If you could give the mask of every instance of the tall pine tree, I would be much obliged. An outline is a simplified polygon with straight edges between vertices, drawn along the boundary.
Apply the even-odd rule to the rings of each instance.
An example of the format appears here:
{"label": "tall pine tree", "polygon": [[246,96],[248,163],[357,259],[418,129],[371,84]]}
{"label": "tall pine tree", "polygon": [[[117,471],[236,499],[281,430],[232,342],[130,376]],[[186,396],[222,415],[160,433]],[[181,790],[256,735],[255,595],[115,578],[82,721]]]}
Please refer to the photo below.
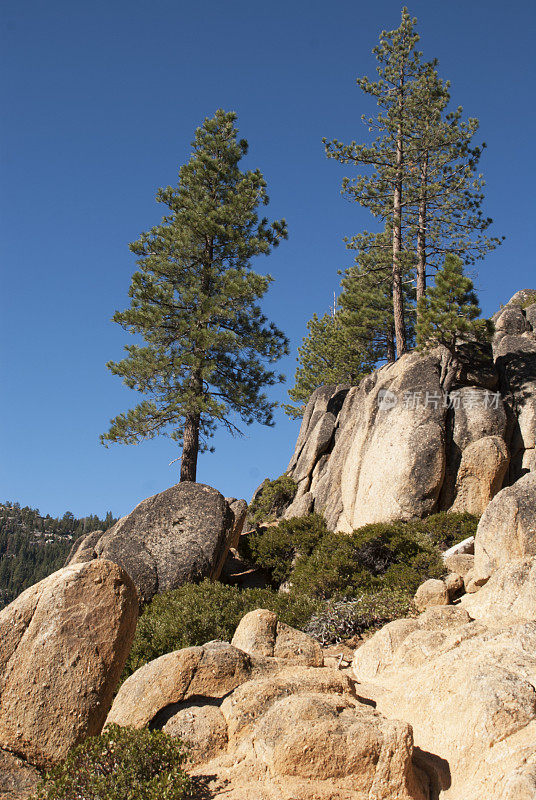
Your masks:
{"label": "tall pine tree", "polygon": [[271,403],[261,389],[283,379],[267,367],[288,351],[287,339],[263,314],[257,302],[268,289],[271,278],[257,274],[251,269],[251,259],[260,254],[268,254],[287,234],[285,221],[259,220],[258,207],[268,203],[265,180],[259,170],[240,171],[239,162],[247,151],[247,141],[237,139],[236,114],[219,110],[212,119],[207,118],[195,134],[190,161],[180,168],[178,185],[158,190],[157,199],[169,209],[162,221],[129,246],[138,259],[129,292],[131,306],[112,318],[126,330],[143,338],[145,344],[126,345],[127,358],[107,364],[112,373],[123,378],[123,383],[149,397],[136,406],[112,419],[109,431],[100,438],[104,444],[111,442],[135,443],[162,433],[182,443],[181,481],[196,481],[197,458],[219,422],[232,432],[240,432],[236,422],[273,424]]}
{"label": "tall pine tree", "polygon": [[437,270],[448,253],[459,256],[467,264],[473,263],[500,244],[501,239],[484,234],[493,221],[482,213],[484,179],[476,171],[484,146],[473,146],[471,142],[480,125],[475,117],[463,122],[461,106],[447,113],[446,109],[450,101],[449,82],[442,82],[437,71],[437,60],[427,65],[413,89],[414,95],[422,98],[416,105],[416,116],[413,121],[411,151],[414,155],[415,163],[412,169],[413,185],[408,185],[406,192],[409,199],[406,205],[410,235],[416,239],[416,297],[418,302],[425,293],[427,278]]}
{"label": "tall pine tree", "polygon": [[410,146],[414,121],[420,110],[418,105],[423,102],[422,94],[412,91],[425,68],[421,61],[421,54],[416,48],[419,37],[415,30],[416,22],[404,7],[400,27],[391,32],[382,31],[379,44],[373,51],[377,60],[378,81],[372,81],[366,76],[356,81],[362,90],[376,99],[379,109],[376,117],[362,116],[370,132],[377,131],[377,137],[370,145],[351,142],[348,146],[337,140],[324,141],[327,156],[343,163],[369,167],[371,172],[343,180],[342,191],[361,205],[369,208],[374,215],[388,225],[392,234],[391,273],[394,323],[397,357],[407,351],[407,336],[404,303],[403,275],[408,245],[405,239],[405,204],[407,200],[405,191],[412,178],[411,174],[415,166],[415,156]]}
{"label": "tall pine tree", "polygon": [[366,173],[343,179],[342,192],[371,211],[391,233],[391,281],[397,356],[403,355],[408,345],[408,316],[405,304],[404,287],[410,271],[415,271],[417,300],[425,294],[427,274],[436,270],[447,252],[462,256],[468,264],[499,244],[499,239],[487,237],[484,233],[492,221],[481,212],[483,179],[476,171],[482,148],[471,146],[471,140],[478,128],[478,120],[461,121],[461,107],[448,114],[449,84],[442,82],[437,73],[437,61],[422,63],[422,55],[416,48],[419,37],[415,29],[416,22],[404,7],[400,27],[392,32],[382,31],[379,45],[373,50],[377,60],[378,81],[363,77],[356,82],[364,92],[376,99],[379,111],[375,117],[362,116],[369,130],[378,134],[371,144],[344,143],[324,140],[327,156],[366,169]]}
{"label": "tall pine tree", "polygon": [[[349,340],[360,343],[374,354],[374,362],[383,361],[391,362],[395,360],[395,343],[392,286],[392,260],[390,231],[388,226],[385,231],[377,234],[360,234],[347,241],[347,248],[357,251],[354,265],[343,272],[341,283],[342,292],[339,298],[341,309],[341,323]],[[413,342],[413,329],[414,307],[411,273],[411,265],[405,265],[405,259],[401,258],[403,296],[404,300],[406,337],[409,345]]]}

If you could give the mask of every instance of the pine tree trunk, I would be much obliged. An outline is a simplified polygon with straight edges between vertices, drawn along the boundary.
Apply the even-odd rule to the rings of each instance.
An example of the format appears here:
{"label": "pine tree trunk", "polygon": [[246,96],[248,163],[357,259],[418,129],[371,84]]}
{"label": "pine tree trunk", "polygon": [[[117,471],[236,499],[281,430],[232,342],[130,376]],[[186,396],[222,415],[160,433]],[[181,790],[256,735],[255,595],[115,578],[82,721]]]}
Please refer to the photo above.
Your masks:
{"label": "pine tree trunk", "polygon": [[394,186],[393,199],[393,260],[392,275],[393,309],[397,357],[403,356],[407,349],[404,314],[404,306],[400,256],[402,249],[402,177],[403,155],[403,135],[402,120],[404,85],[402,72],[401,72],[399,88],[399,120],[396,147],[396,164],[397,172]]}
{"label": "pine tree trunk", "polygon": [[428,155],[426,152],[421,168],[421,181],[418,223],[417,242],[417,278],[416,295],[417,303],[425,295],[426,289],[426,226],[427,204],[427,185]]}
{"label": "pine tree trunk", "polygon": [[395,361],[395,350],[394,333],[392,327],[388,330],[387,337],[387,344],[386,342],[387,350],[387,360],[389,364]]}
{"label": "pine tree trunk", "polygon": [[200,413],[195,413],[186,415],[183,434],[183,452],[181,464],[180,482],[187,481],[196,482],[198,451],[199,453],[199,439],[200,417]]}

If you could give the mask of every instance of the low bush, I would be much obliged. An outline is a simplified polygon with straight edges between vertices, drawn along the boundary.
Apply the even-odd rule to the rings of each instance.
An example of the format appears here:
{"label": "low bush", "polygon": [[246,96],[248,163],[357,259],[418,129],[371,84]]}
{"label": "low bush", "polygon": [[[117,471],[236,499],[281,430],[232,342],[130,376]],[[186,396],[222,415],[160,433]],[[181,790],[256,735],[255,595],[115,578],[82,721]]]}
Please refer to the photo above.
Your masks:
{"label": "low bush", "polygon": [[323,611],[313,616],[304,630],[324,645],[335,644],[366,632],[375,630],[395,619],[409,615],[412,611],[411,600],[407,593],[394,590],[384,590],[371,594],[363,594],[357,598],[329,603]]}
{"label": "low bush", "polygon": [[275,611],[281,620],[294,627],[303,628],[314,613],[320,609],[320,604],[306,595],[300,596],[276,593],[268,589],[241,589],[206,580],[199,584],[187,584],[180,588],[157,596],[146,606],[138,622],[135,638],[123,675],[123,679],[149,661],[171,651],[205,643],[212,640],[230,641],[239,622],[246,613],[258,608],[265,608]]}
{"label": "low bush", "polygon": [[445,572],[438,548],[424,535],[405,528],[402,524],[379,524],[366,525],[349,535],[329,533],[324,536],[308,558],[298,560],[291,576],[292,589],[298,593],[307,592],[310,596],[322,599],[349,597],[365,592],[370,593],[383,588],[397,589],[413,594],[421,582],[430,577],[439,577]]}
{"label": "low bush", "polygon": [[326,524],[322,516],[315,514],[289,520],[282,520],[278,525],[259,530],[241,539],[241,554],[265,572],[273,586],[277,588],[283,583],[288,580],[298,557],[308,557],[321,540],[328,532]]}
{"label": "low bush", "polygon": [[103,734],[88,739],[69,753],[65,761],[51,769],[37,791],[36,800],[180,800],[189,796],[190,780],[182,768],[188,753],[182,742],[160,731],[139,730],[110,725]]}
{"label": "low bush", "polygon": [[[318,620],[310,631],[318,630],[327,642],[347,634],[352,636],[408,613],[413,595],[421,582],[429,578],[441,577],[446,573],[440,551],[474,533],[478,519],[466,514],[437,514],[422,520],[367,525],[348,535],[329,532],[321,515],[311,514],[251,533],[240,542],[243,554],[266,573],[272,584],[272,589],[242,589],[206,580],[199,584],[188,584],[176,590],[156,596],[145,608],[139,620],[133,646],[124,672],[123,679],[149,661],[171,651],[216,640],[230,641],[241,618],[252,609],[263,608],[273,610],[283,622],[304,630],[314,616]],[[290,593],[279,593],[274,590],[288,580],[290,584]]]}
{"label": "low bush", "polygon": [[297,484],[288,476],[285,474],[276,479],[265,483],[258,494],[257,498],[253,500],[248,509],[248,524],[255,525],[272,521],[281,516],[285,510],[291,503],[294,498],[297,491]]}
{"label": "low bush", "polygon": [[420,520],[415,520],[405,523],[407,527],[425,534],[441,550],[445,550],[471,536],[475,535],[479,520],[477,516],[466,513],[459,513],[441,512]]}
{"label": "low bush", "polygon": [[432,577],[440,577],[445,573],[440,552],[475,533],[479,519],[469,514],[439,513],[422,520],[402,521],[366,525],[349,535],[329,532],[321,515],[313,514],[282,522],[244,537],[243,549],[245,557],[264,570],[275,588],[285,581],[290,581],[296,595],[306,594],[321,599],[348,597],[364,591],[370,592],[389,587],[413,594],[421,582]]}

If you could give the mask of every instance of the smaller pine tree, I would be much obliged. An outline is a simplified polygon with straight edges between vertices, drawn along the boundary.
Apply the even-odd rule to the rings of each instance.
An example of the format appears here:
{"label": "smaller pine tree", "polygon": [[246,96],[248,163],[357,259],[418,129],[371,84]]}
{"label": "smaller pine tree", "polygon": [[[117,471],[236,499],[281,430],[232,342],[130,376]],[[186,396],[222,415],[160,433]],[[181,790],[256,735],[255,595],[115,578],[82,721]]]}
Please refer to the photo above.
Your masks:
{"label": "smaller pine tree", "polygon": [[457,348],[460,343],[468,341],[488,342],[492,332],[492,324],[489,320],[479,319],[481,311],[472,281],[464,273],[462,260],[453,254],[447,254],[443,267],[436,274],[435,283],[418,302],[418,319],[416,327],[417,349],[422,352],[438,345],[446,349],[446,358],[443,359],[441,381],[444,390],[448,392],[454,382],[459,366]]}
{"label": "smaller pine tree", "polygon": [[307,324],[309,333],[303,340],[302,346],[298,350],[298,365],[295,375],[295,385],[288,393],[290,397],[297,405],[283,404],[284,411],[292,418],[301,417],[310,396],[315,389],[322,385],[343,383],[354,384],[365,374],[373,369],[375,360],[372,348],[348,337],[348,332],[342,321],[340,309],[326,314],[319,318],[316,313]]}

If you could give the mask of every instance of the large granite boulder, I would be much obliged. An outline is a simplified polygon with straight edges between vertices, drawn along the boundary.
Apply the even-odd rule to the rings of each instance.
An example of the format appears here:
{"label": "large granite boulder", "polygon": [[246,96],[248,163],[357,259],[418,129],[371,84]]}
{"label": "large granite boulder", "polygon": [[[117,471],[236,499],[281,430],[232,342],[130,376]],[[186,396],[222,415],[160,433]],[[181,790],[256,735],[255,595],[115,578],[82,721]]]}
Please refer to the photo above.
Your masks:
{"label": "large granite boulder", "polygon": [[24,757],[29,763],[41,767],[63,759],[72,746],[101,731],[134,636],[138,613],[138,600],[135,587],[125,571],[109,561],[96,560],[65,567],[24,592],[12,603],[0,612],[0,747]]}
{"label": "large granite boulder", "polygon": [[507,473],[510,459],[508,449],[504,439],[499,436],[487,436],[473,442],[463,451],[457,471],[454,492],[454,501],[450,507],[452,512],[465,512],[480,516],[493,498],[500,490]]}
{"label": "large granite boulder", "polygon": [[95,540],[95,534],[89,534],[86,540],[79,543],[72,557],[74,561],[104,558],[118,564],[129,573],[137,588],[142,603],[150,600],[154,595],[206,577],[217,580],[233,540],[237,538],[243,507],[235,506],[239,522],[226,500],[217,490],[203,484],[182,482],[141,502],[134,510]]}
{"label": "large granite boulder", "polygon": [[214,642],[198,648],[189,648],[151,662],[130,677],[120,689],[107,721],[122,725],[149,726],[181,738],[189,744],[190,771],[214,798],[225,797],[231,800],[287,800],[292,796],[303,800],[362,800],[366,797],[387,800],[428,800],[430,778],[417,767],[414,757],[411,730],[407,724],[388,720],[357,700],[350,679],[337,670],[293,665],[281,658],[253,657],[226,643]]}
{"label": "large granite boulder", "polygon": [[488,579],[496,568],[517,558],[536,555],[536,473],[529,473],[521,478],[512,485],[501,490],[488,505],[479,523],[475,539],[475,573],[479,578]]}
{"label": "large granite boulder", "polygon": [[466,386],[451,391],[445,424],[446,468],[438,506],[443,510],[464,511],[480,515],[489,501],[502,487],[509,464],[509,452],[506,442],[508,421],[506,409],[501,394],[480,387]]}
{"label": "large granite boulder", "polygon": [[170,707],[177,711],[180,704],[199,696],[212,699],[220,699],[251,678],[261,668],[248,654],[225,642],[211,642],[203,646],[186,648],[166,654],[146,664],[135,672],[121,685],[108,716],[107,723],[143,728],[159,715],[163,716]]}
{"label": "large granite boulder", "polygon": [[494,571],[489,581],[476,592],[466,594],[461,600],[461,604],[472,618],[482,622],[489,627],[503,627],[517,621],[531,621],[536,620],[536,559],[532,557],[524,557],[504,564]]}
{"label": "large granite boulder", "polygon": [[501,377],[501,390],[511,406],[513,428],[511,436],[511,463],[509,479],[510,484],[527,472],[536,469],[536,313],[536,290],[522,290],[514,295],[508,303],[498,314],[495,320],[495,334],[493,340],[493,348],[497,366]]}
{"label": "large granite boulder", "polygon": [[236,800],[254,797],[259,800],[287,800],[295,797],[301,800],[361,800],[365,798],[389,800],[426,800],[429,796],[429,778],[416,767],[413,756],[412,731],[405,723],[386,719],[355,698],[350,681],[337,670],[292,667],[272,677],[258,679],[244,684],[222,702],[221,711],[227,725],[228,745],[219,757],[198,766],[194,774],[209,778],[208,787],[216,798],[224,796]]}

